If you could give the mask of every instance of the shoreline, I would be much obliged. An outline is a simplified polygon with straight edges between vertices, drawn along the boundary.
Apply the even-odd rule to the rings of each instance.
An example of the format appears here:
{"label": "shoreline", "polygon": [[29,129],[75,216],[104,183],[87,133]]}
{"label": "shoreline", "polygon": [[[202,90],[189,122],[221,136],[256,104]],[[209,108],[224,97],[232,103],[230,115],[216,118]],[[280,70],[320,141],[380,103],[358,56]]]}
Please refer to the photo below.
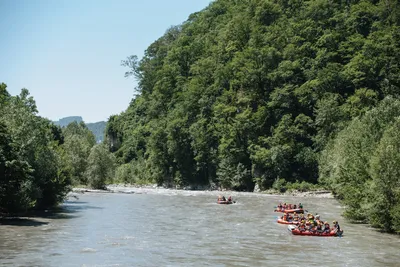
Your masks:
{"label": "shoreline", "polygon": [[111,193],[134,194],[141,194],[167,192],[214,192],[217,194],[230,194],[235,195],[244,193],[251,194],[255,194],[275,196],[299,197],[303,197],[326,198],[333,199],[334,197],[330,191],[326,190],[307,191],[303,192],[297,191],[293,191],[282,193],[273,190],[269,190],[256,192],[245,192],[237,191],[219,190],[211,188],[202,188],[198,189],[184,188],[179,189],[173,188],[168,188],[155,185],[157,184],[143,185],[119,184],[111,184],[106,186],[106,189],[103,190],[86,188],[73,188],[71,192],[68,195],[68,197],[76,197],[75,193],[76,194],[91,193]]}

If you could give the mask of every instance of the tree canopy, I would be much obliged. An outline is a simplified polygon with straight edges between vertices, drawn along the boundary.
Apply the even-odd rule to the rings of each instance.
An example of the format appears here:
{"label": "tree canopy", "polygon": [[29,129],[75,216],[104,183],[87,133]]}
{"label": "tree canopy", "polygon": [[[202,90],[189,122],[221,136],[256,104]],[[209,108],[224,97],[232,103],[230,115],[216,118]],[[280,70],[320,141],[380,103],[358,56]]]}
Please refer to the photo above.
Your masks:
{"label": "tree canopy", "polygon": [[71,182],[69,171],[63,160],[63,150],[61,146],[63,142],[61,130],[50,121],[39,116],[34,99],[30,97],[27,89],[22,89],[20,94],[16,96],[10,96],[6,89],[4,82],[0,87],[0,192],[0,213],[6,214],[24,211],[31,208],[44,208],[53,206],[61,202],[69,191]]}

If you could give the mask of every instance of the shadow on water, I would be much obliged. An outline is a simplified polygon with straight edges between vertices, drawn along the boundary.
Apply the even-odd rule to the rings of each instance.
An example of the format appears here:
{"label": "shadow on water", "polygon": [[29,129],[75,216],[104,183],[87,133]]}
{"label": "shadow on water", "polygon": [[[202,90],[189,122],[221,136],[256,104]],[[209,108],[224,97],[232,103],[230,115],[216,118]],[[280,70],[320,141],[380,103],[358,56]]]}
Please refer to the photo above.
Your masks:
{"label": "shadow on water", "polygon": [[63,206],[58,207],[48,210],[40,211],[36,211],[28,216],[30,217],[34,217],[50,219],[69,219],[78,217],[80,212],[91,209],[104,209],[101,207],[99,207],[85,204],[88,202],[78,201],[74,201],[72,202],[64,202]]}
{"label": "shadow on water", "polygon": [[72,200],[68,200],[64,201],[64,204],[86,204],[89,202],[83,201],[79,201],[75,200],[71,201]]}
{"label": "shadow on water", "polygon": [[102,209],[104,208],[88,205],[87,206],[87,202],[81,201],[65,201],[63,205],[61,206],[46,210],[31,210],[27,212],[19,214],[12,214],[0,216],[0,225],[25,226],[39,226],[48,224],[49,222],[39,221],[42,219],[52,220],[63,219],[71,219],[79,217],[79,213],[86,210],[93,209]]}
{"label": "shadow on water", "polygon": [[46,225],[49,223],[35,220],[34,219],[18,218],[1,218],[0,221],[0,225],[17,226],[32,226],[34,227]]}

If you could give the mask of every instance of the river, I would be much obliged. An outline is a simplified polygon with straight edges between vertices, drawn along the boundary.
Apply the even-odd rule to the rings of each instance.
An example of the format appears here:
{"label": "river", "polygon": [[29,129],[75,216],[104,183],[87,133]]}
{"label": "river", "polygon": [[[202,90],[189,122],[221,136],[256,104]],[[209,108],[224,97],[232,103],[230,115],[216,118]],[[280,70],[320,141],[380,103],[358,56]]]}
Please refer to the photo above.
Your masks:
{"label": "river", "polygon": [[[400,244],[399,236],[379,233],[365,225],[348,224],[341,217],[342,209],[334,199],[285,197],[251,193],[231,193],[238,203],[231,205],[216,205],[217,193],[204,191],[181,191],[160,189],[147,191],[140,194],[129,194],[87,193],[79,195],[79,199],[72,198],[64,203],[62,211],[35,218],[13,221],[0,221],[0,266],[7,266],[233,266],[399,266]],[[279,201],[303,203],[305,208],[311,212],[320,214],[323,220],[338,220],[344,231],[344,237],[320,237],[292,236],[285,225],[276,224],[277,213],[272,212]]]}

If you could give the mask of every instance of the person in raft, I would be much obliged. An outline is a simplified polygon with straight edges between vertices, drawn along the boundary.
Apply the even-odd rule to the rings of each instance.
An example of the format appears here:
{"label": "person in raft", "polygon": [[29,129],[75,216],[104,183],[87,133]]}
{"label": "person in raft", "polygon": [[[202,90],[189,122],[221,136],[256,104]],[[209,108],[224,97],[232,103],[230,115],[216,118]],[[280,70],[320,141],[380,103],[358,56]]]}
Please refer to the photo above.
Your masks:
{"label": "person in raft", "polygon": [[303,219],[298,227],[298,229],[302,232],[306,231],[305,221]]}
{"label": "person in raft", "polygon": [[330,233],[331,229],[330,230],[330,226],[327,220],[324,225],[324,232],[326,233]]}
{"label": "person in raft", "polygon": [[316,227],[316,231],[319,233],[322,233],[323,231],[322,225],[323,226],[322,222],[318,222]]}
{"label": "person in raft", "polygon": [[290,221],[291,219],[290,215],[288,213],[284,213],[284,214],[281,218],[285,221]]}
{"label": "person in raft", "polygon": [[228,198],[229,203],[230,202],[232,201],[232,197],[230,195]]}
{"label": "person in raft", "polygon": [[218,197],[218,201],[226,201],[226,200],[225,196],[223,196],[219,195]]}
{"label": "person in raft", "polygon": [[298,207],[299,209],[303,209],[303,207],[302,203],[299,203]]}
{"label": "person in raft", "polygon": [[315,221],[318,225],[319,223],[324,224],[324,222],[320,219],[320,215],[318,214],[316,214],[314,222]]}
{"label": "person in raft", "polygon": [[307,217],[308,217],[308,221],[312,224],[314,224],[314,215],[310,213],[309,213]]}
{"label": "person in raft", "polygon": [[341,230],[339,225],[337,221],[333,221],[333,230],[335,230],[335,232],[340,232]]}

